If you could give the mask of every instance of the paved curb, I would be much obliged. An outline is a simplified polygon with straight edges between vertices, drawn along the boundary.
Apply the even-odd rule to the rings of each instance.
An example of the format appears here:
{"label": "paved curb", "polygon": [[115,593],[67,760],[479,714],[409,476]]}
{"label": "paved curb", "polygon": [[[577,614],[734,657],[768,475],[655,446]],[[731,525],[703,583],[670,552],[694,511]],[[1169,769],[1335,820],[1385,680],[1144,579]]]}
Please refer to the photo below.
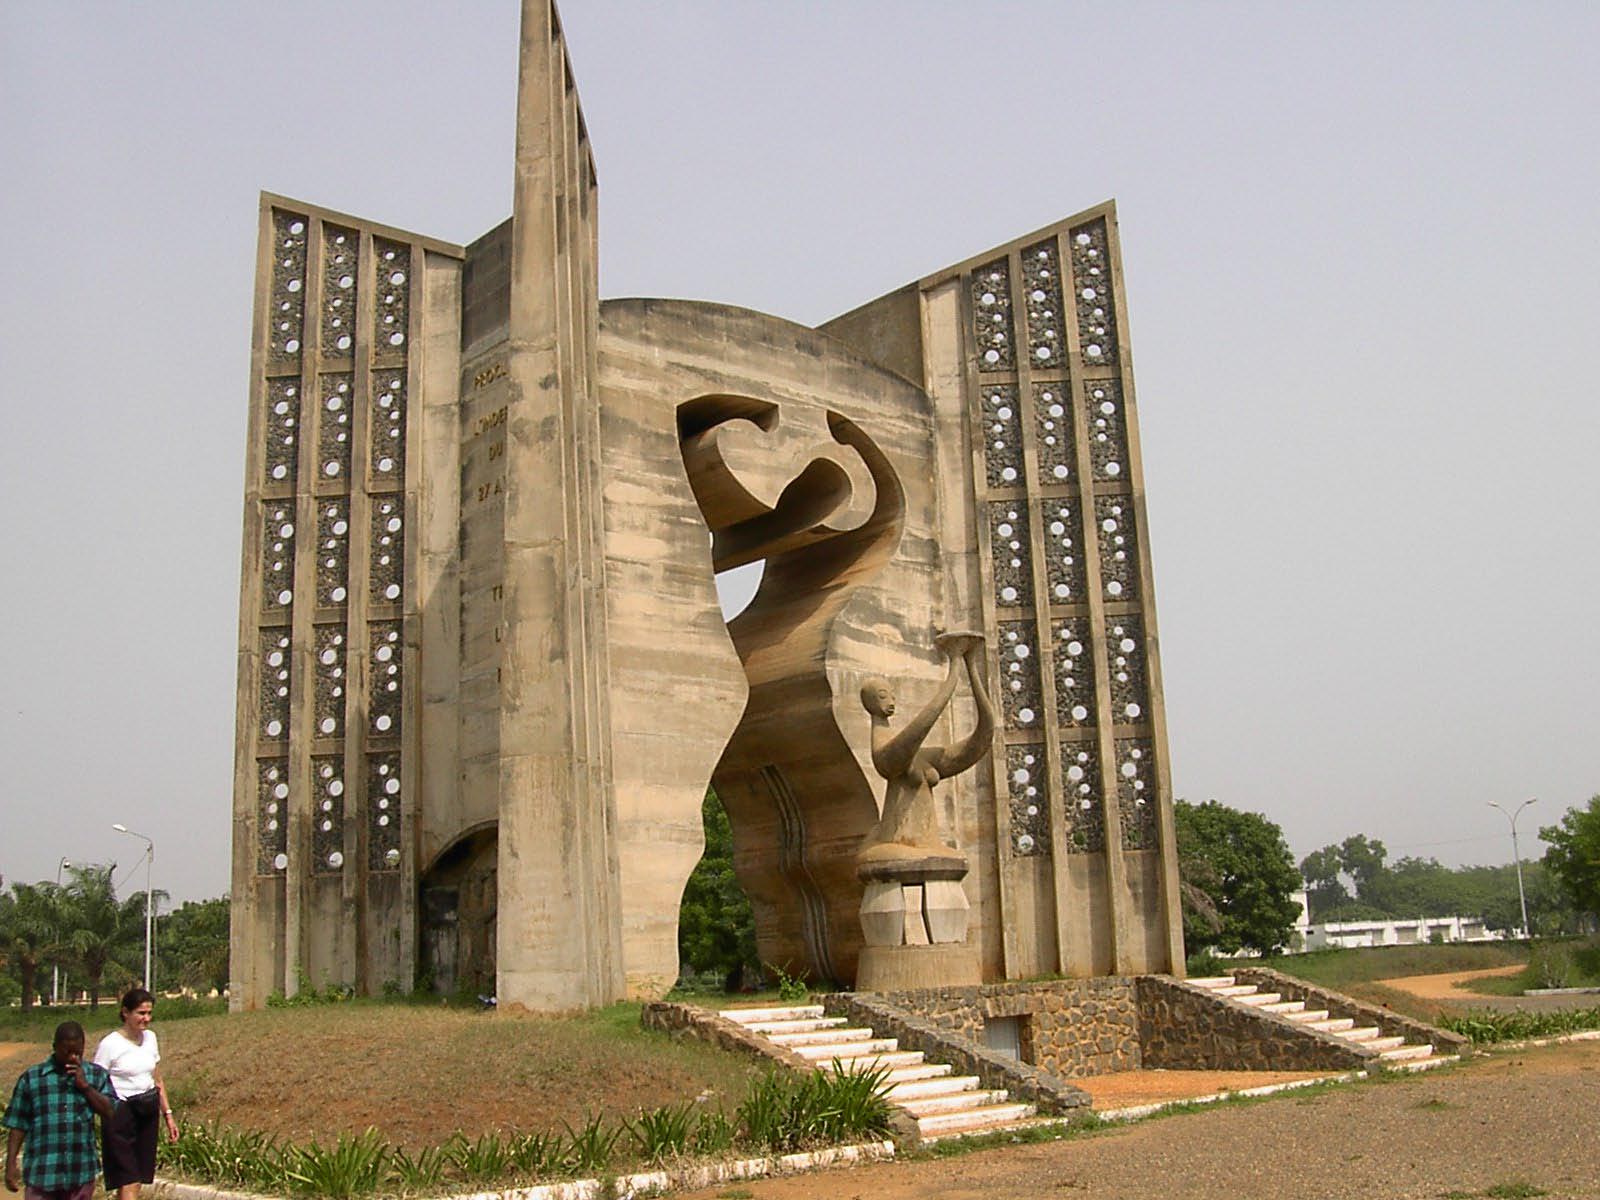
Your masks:
{"label": "paved curb", "polygon": [[[451,1194],[438,1200],[604,1200],[611,1197],[624,1200],[675,1190],[701,1189],[731,1181],[752,1179],[894,1158],[892,1141],[881,1141],[786,1155],[738,1160],[617,1176],[610,1180],[584,1179],[496,1191]],[[158,1178],[151,1190],[160,1200],[275,1200],[260,1194],[230,1191]]]}
{"label": "paved curb", "polygon": [[1486,1053],[1503,1050],[1516,1050],[1600,1039],[1600,1030],[1587,1030],[1553,1037],[1510,1042],[1487,1043],[1480,1050]]}
{"label": "paved curb", "polygon": [[1134,1121],[1173,1108],[1194,1104],[1208,1104],[1244,1097],[1260,1097],[1322,1084],[1350,1082],[1368,1077],[1367,1071],[1353,1071],[1314,1078],[1215,1093],[1203,1096],[1183,1098],[1096,1112],[1102,1123]]}

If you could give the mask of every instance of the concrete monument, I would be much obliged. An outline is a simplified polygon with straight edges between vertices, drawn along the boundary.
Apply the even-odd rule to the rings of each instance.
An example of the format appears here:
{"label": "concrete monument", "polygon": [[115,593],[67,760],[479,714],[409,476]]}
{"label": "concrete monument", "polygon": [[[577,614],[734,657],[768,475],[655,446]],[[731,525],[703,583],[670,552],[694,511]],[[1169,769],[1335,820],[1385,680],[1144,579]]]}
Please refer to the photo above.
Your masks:
{"label": "concrete monument", "polygon": [[[1181,970],[1183,960],[1155,614],[1116,216],[1109,202],[927,276],[814,329],[722,304],[597,297],[597,177],[559,22],[546,0],[524,0],[512,217],[465,247],[272,194],[261,199],[240,606],[233,907],[234,1006],[313,983],[494,988],[502,1005],[556,1011],[662,992],[677,978],[677,905],[703,844],[700,799],[712,784],[727,808],[762,957],[818,978],[899,987],[899,967],[874,976],[873,959],[950,955],[981,980]],[[730,623],[720,616],[714,574],[764,560],[757,598]],[[863,685],[886,678],[918,717],[915,736],[883,735],[884,694]],[[938,646],[936,628],[978,630],[986,645]]]}

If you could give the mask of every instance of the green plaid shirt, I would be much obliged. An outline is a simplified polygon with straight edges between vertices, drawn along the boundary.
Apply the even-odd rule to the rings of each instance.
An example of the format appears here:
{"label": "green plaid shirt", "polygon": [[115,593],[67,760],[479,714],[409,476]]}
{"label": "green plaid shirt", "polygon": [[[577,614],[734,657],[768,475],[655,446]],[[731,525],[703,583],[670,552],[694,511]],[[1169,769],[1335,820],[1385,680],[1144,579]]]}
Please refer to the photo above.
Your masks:
{"label": "green plaid shirt", "polygon": [[[9,1107],[0,1118],[0,1126],[24,1133],[23,1166],[25,1186],[48,1191],[72,1190],[93,1179],[100,1171],[100,1153],[95,1131],[95,1111],[52,1057],[24,1072],[16,1082]],[[86,1084],[116,1101],[107,1070],[87,1061],[81,1064]]]}

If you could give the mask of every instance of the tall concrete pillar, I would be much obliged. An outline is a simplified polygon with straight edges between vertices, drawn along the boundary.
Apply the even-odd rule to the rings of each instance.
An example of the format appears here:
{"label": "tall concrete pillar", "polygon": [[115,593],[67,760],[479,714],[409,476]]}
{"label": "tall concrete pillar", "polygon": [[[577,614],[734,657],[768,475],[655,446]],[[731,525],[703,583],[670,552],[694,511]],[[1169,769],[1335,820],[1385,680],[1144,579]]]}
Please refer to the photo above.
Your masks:
{"label": "tall concrete pillar", "polygon": [[496,922],[499,1003],[548,1010],[603,1004],[624,992],[611,796],[598,408],[594,396],[597,321],[596,183],[590,151],[560,29],[549,0],[523,0],[516,148],[507,370],[502,640],[499,674],[499,907]]}

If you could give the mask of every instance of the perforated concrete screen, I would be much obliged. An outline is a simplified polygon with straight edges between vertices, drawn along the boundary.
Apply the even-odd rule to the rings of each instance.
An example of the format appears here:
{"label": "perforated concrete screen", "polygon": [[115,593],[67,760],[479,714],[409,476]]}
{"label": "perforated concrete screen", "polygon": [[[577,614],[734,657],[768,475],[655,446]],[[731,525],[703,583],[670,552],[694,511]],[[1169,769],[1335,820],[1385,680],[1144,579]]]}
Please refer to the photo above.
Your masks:
{"label": "perforated concrete screen", "polygon": [[[907,875],[904,937],[874,892],[873,929],[890,931],[907,980],[959,961],[976,979],[1182,970],[1182,952],[1155,615],[1116,217],[1109,203],[897,290],[817,329],[718,304],[597,298],[596,173],[557,17],[542,0],[525,2],[513,217],[465,248],[273,195],[262,197],[244,523],[235,809],[233,1004],[247,1008],[302,984],[468,988],[535,1009],[562,1009],[663,992],[677,979],[677,905],[702,848],[700,799],[713,784],[727,807],[763,960],[848,985],[864,952],[862,847],[885,802],[860,689],[874,678],[892,682],[902,729],[947,678],[940,630],[981,631],[998,726],[976,769],[934,783],[941,891]],[[729,625],[720,615],[713,573],[758,558],[768,565],[755,602]],[[926,731],[928,747],[966,739],[978,712],[964,687]]]}

